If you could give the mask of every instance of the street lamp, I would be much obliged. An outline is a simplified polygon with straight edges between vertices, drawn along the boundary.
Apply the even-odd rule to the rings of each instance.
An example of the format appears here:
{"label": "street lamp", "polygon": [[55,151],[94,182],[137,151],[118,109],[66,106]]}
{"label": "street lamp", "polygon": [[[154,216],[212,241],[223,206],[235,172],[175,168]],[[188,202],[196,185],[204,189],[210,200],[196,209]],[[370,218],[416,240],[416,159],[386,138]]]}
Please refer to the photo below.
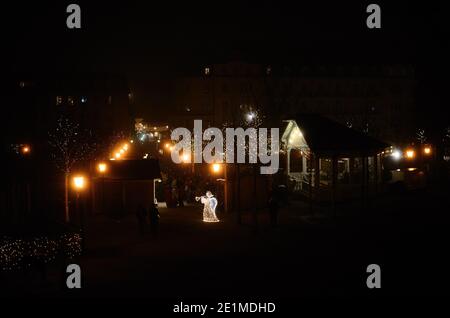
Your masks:
{"label": "street lamp", "polygon": [[97,168],[101,176],[100,180],[101,182],[101,211],[103,214],[104,208],[104,175],[107,171],[108,167],[106,163],[102,162],[98,164]]}
{"label": "street lamp", "polygon": [[190,155],[188,154],[183,154],[182,157],[182,161],[185,163],[189,163],[190,161]]}
{"label": "street lamp", "polygon": [[80,200],[80,193],[85,189],[87,184],[86,179],[83,175],[77,175],[73,177],[73,187],[76,192],[76,210],[79,216],[80,222],[81,233],[82,241],[82,248],[84,249],[85,245],[84,228],[84,216],[83,212],[80,208],[79,202]]}
{"label": "street lamp", "polygon": [[428,146],[424,148],[424,154],[426,155],[430,155],[431,153],[431,147],[428,147]]}
{"label": "street lamp", "polygon": [[412,149],[407,149],[406,152],[406,158],[411,159],[413,159],[415,155],[415,151]]}
{"label": "street lamp", "polygon": [[397,150],[393,150],[391,154],[391,155],[394,159],[399,160],[401,159],[402,155],[400,151],[396,149]]}
{"label": "street lamp", "polygon": [[30,146],[26,145],[24,145],[21,149],[22,154],[26,155],[30,153],[31,149]]}
{"label": "street lamp", "polygon": [[223,172],[223,178],[219,178],[215,181],[222,182],[223,182],[223,193],[224,211],[228,213],[228,182],[227,169],[227,165],[225,164],[217,163],[213,163],[211,167],[212,172],[217,175],[220,174],[222,175],[222,170]]}
{"label": "street lamp", "polygon": [[99,163],[97,167],[98,171],[102,174],[104,174],[107,170],[107,164],[102,162],[103,163]]}
{"label": "street lamp", "polygon": [[84,189],[86,185],[85,177],[83,176],[74,176],[73,179],[73,184],[74,188],[76,191],[78,193]]}
{"label": "street lamp", "polygon": [[214,163],[212,166],[212,171],[215,173],[219,173],[221,169],[221,165],[217,163]]}

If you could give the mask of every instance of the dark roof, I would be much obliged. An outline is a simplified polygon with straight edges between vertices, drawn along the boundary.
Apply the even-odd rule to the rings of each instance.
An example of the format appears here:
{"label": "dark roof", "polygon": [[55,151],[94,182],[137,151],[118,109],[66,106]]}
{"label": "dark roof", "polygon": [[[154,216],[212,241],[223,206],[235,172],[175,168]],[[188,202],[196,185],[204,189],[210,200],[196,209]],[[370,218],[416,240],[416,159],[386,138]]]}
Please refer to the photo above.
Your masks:
{"label": "dark roof", "polygon": [[390,145],[341,124],[322,116],[314,114],[300,114],[295,117],[296,123],[300,129],[308,145],[314,153],[332,156],[348,156],[369,155],[378,153],[390,146]]}
{"label": "dark roof", "polygon": [[[159,162],[157,159],[144,159],[140,160],[120,160],[108,161],[108,170],[104,177],[110,179],[131,180],[146,180],[161,179],[161,176]],[[96,172],[97,176],[98,174],[97,170]]]}

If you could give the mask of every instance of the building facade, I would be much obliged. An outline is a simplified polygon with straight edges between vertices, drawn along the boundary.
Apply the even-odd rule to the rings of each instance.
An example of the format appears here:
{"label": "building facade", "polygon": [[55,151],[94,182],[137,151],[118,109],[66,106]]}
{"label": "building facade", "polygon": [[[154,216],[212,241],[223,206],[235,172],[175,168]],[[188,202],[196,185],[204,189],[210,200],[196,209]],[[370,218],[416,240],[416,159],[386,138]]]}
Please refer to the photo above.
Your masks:
{"label": "building facade", "polygon": [[409,115],[415,106],[415,84],[414,69],[410,66],[399,65],[391,66],[356,66],[352,65],[332,66],[302,66],[289,68],[240,63],[230,63],[207,66],[197,74],[182,76],[176,79],[173,86],[172,104],[176,107],[176,124],[189,128],[194,119],[202,119],[209,125],[219,127],[225,123],[239,125],[243,115],[243,109],[259,109],[269,125],[291,117],[298,113],[313,113],[323,115],[356,129],[391,143],[403,142],[414,135],[414,119]]}

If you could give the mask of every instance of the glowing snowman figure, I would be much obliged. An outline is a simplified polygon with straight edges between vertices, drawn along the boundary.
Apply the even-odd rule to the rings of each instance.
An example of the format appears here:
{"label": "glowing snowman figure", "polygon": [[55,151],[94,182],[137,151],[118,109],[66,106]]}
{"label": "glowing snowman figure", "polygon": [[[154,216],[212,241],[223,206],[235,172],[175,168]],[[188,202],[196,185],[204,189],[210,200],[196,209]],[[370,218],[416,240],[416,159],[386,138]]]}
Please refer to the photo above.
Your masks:
{"label": "glowing snowman figure", "polygon": [[215,210],[218,204],[217,200],[210,191],[207,191],[205,196],[197,197],[196,196],[196,201],[201,201],[202,204],[204,204],[203,215],[203,221],[206,222],[220,222],[215,213]]}

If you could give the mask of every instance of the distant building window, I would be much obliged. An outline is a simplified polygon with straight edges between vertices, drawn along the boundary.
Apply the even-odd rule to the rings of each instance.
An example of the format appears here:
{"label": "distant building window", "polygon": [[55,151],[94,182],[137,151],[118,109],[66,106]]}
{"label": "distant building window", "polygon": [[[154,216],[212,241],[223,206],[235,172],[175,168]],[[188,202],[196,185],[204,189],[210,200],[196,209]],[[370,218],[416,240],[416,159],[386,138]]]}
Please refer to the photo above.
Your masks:
{"label": "distant building window", "polygon": [[209,75],[210,73],[210,68],[209,67],[205,67],[204,72],[205,75]]}
{"label": "distant building window", "polygon": [[62,105],[63,100],[62,96],[56,96],[56,104],[57,106]]}
{"label": "distant building window", "polygon": [[81,103],[86,103],[87,101],[87,97],[82,97],[81,99]]}
{"label": "distant building window", "polygon": [[20,81],[19,84],[20,88],[24,88],[26,85],[26,83],[24,81]]}
{"label": "distant building window", "polygon": [[69,96],[67,102],[68,100],[68,104],[72,106],[75,104],[75,101],[73,97],[71,96]]}

